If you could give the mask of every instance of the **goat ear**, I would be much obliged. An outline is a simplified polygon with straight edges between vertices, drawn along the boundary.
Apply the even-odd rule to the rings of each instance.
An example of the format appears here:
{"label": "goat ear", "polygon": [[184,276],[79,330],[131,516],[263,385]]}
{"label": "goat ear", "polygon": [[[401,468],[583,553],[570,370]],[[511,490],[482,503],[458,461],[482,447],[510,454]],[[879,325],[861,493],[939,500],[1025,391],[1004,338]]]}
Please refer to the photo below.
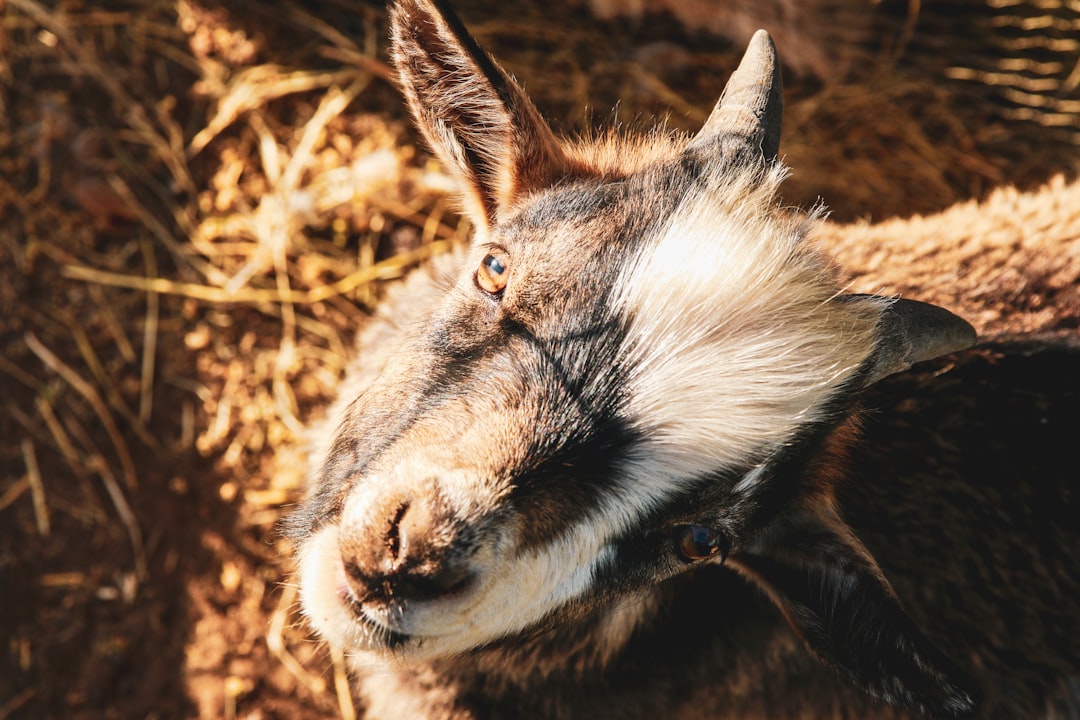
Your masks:
{"label": "goat ear", "polygon": [[484,229],[492,225],[500,211],[530,190],[547,185],[566,173],[568,164],[554,135],[519,85],[484,52],[449,8],[438,0],[399,0],[391,10],[391,54],[407,101],[419,128],[445,166],[458,175],[466,189],[466,204],[472,220]]}
{"label": "goat ear", "polygon": [[968,348],[975,344],[977,337],[974,328],[963,319],[938,306],[911,300],[885,298],[869,295],[845,295],[836,300],[843,302],[871,302],[882,306],[877,328],[877,342],[866,371],[865,385],[868,386],[890,375],[907,369],[916,363]]}
{"label": "goat ear", "polygon": [[749,160],[772,162],[777,158],[779,150],[783,104],[783,92],[780,66],[776,50],[770,35],[764,30],[758,30],[752,38],[738,67],[731,76],[717,104],[701,130],[686,147],[688,152],[718,157],[744,163]]}
{"label": "goat ear", "polygon": [[732,555],[728,561],[762,587],[776,603],[791,626],[816,655],[870,693],[890,703],[915,708],[934,717],[965,717],[975,711],[977,691],[972,681],[929,642],[903,610],[892,589],[868,551],[842,522],[809,517],[767,531],[758,541]]}

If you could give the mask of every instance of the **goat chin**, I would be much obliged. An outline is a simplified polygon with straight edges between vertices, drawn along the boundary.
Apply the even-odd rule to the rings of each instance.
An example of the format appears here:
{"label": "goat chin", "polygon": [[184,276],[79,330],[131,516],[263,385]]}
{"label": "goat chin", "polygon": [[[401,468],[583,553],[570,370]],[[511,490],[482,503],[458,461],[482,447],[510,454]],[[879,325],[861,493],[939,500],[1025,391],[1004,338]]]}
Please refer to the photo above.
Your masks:
{"label": "goat chin", "polygon": [[[437,259],[396,288],[365,329],[337,401],[313,433],[310,493],[286,524],[296,544],[302,607],[317,632],[351,659],[366,715],[375,718],[666,717],[785,718],[1080,717],[1080,579],[1074,568],[1076,504],[1061,469],[1079,404],[1073,349],[1002,362],[976,350],[974,328],[942,307],[904,298],[852,293],[821,247],[852,253],[835,225],[822,230],[821,209],[802,214],[779,206],[781,76],[770,37],[759,31],[702,130],[695,137],[610,135],[585,143],[558,139],[517,84],[483,51],[444,5],[426,0],[399,0],[391,11],[392,51],[405,96],[421,132],[463,188],[463,205],[477,231],[470,246]],[[1019,406],[994,386],[1046,401]],[[924,360],[936,362],[927,373],[902,373]],[[1010,432],[1029,445],[1019,453]]]}

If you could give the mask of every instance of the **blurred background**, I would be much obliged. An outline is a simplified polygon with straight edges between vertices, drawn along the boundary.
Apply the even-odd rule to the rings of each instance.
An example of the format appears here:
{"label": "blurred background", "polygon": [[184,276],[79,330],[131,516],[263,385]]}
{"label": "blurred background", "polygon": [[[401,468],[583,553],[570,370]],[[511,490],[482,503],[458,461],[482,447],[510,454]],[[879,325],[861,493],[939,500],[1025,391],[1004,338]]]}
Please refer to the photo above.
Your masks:
{"label": "blurred background", "polygon": [[[375,1],[261,2],[0,0],[0,631],[0,718],[307,718],[350,716],[340,666],[303,626],[288,576],[290,547],[276,535],[275,523],[303,493],[305,423],[322,408],[343,370],[347,346],[388,282],[469,234],[455,210],[452,182],[417,143],[386,65],[386,8]],[[520,80],[556,129],[573,134],[609,125],[694,131],[704,121],[754,28],[768,27],[781,51],[787,95],[782,153],[795,172],[784,188],[786,203],[808,206],[824,198],[835,222],[880,221],[939,211],[1007,185],[1033,190],[1059,174],[1072,180],[1080,170],[1080,6],[1066,0],[527,0],[457,0],[454,5],[478,39]]]}

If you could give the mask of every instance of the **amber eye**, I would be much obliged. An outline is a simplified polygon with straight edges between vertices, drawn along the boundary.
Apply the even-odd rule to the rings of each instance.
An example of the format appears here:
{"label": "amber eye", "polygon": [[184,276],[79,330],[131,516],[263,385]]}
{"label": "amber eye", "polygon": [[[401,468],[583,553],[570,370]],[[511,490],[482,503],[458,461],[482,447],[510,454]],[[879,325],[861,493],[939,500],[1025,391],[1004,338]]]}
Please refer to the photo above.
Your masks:
{"label": "amber eye", "polygon": [[680,558],[686,562],[695,562],[709,559],[719,554],[723,560],[729,551],[729,542],[724,534],[707,527],[690,525],[677,528],[675,535],[675,548]]}
{"label": "amber eye", "polygon": [[510,272],[510,265],[509,258],[504,252],[496,252],[485,255],[476,271],[476,283],[484,291],[493,295],[498,295],[504,290],[507,284]]}

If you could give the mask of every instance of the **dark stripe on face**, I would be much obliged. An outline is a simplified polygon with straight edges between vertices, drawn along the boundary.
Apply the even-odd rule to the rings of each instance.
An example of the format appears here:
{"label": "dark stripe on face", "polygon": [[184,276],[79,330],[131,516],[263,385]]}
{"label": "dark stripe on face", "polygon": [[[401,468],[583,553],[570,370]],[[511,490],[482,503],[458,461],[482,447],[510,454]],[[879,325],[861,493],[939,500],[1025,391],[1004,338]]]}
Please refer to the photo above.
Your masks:
{"label": "dark stripe on face", "polygon": [[501,475],[511,478],[514,507],[527,521],[524,531],[528,547],[548,541],[580,518],[606,489],[621,451],[633,441],[630,430],[616,418],[620,399],[618,391],[623,382],[613,355],[623,340],[616,322],[586,323],[587,330],[542,340],[513,318],[503,318],[495,335],[482,344],[445,343],[437,328],[427,337],[434,360],[425,364],[428,374],[408,379],[413,388],[381,398],[379,381],[356,401],[340,431],[315,483],[315,490],[281,526],[292,539],[303,539],[339,516],[345,497],[367,468],[418,423],[438,414],[440,403],[491,393],[491,387],[510,382],[520,387],[507,389],[521,407],[513,412],[535,411],[535,417],[522,417],[514,423],[520,425],[525,461],[518,467],[505,467]]}
{"label": "dark stripe on face", "polygon": [[736,481],[752,469],[748,467],[722,474],[687,480],[685,488],[641,519],[637,527],[628,530],[610,543],[611,552],[597,568],[594,577],[596,593],[617,596],[622,593],[647,588],[692,566],[679,559],[676,549],[676,530],[687,525],[698,525],[720,531],[730,536],[740,524],[735,514],[741,512],[740,503],[730,492]]}
{"label": "dark stripe on face", "polygon": [[769,524],[808,492],[817,492],[811,464],[822,457],[823,446],[830,435],[847,418],[856,399],[860,383],[836,393],[828,402],[824,420],[802,427],[793,440],[763,461],[764,469],[759,479],[747,492],[736,495],[733,491],[739,480],[756,469],[753,464],[718,475],[687,481],[686,489],[643,518],[638,525],[610,543],[609,553],[595,570],[591,591],[577,602],[587,603],[612,599],[652,587],[665,579],[696,566],[681,561],[675,550],[675,530],[686,525],[700,525],[728,533],[736,554],[741,541]]}
{"label": "dark stripe on face", "polygon": [[621,457],[638,438],[619,410],[627,375],[617,356],[625,334],[620,320],[613,317],[609,297],[613,283],[641,245],[666,218],[692,186],[696,170],[673,162],[620,182],[579,182],[549,191],[503,228],[507,234],[534,237],[541,243],[551,228],[567,222],[578,228],[595,221],[598,232],[586,232],[573,254],[580,258],[580,276],[566,278],[563,314],[523,307],[520,318],[505,312],[493,334],[479,306],[463,302],[456,315],[433,319],[425,334],[403,348],[402,353],[419,352],[430,355],[413,376],[392,381],[378,380],[354,404],[314,482],[314,491],[281,526],[288,536],[301,540],[338,517],[346,495],[368,466],[441,403],[477,390],[476,377],[490,358],[514,346],[527,348],[522,358],[514,358],[517,371],[541,410],[527,439],[529,461],[520,468],[506,468],[515,478],[511,496],[516,508],[527,520],[525,543],[530,548],[550,541],[587,515],[612,484]]}
{"label": "dark stripe on face", "polygon": [[622,459],[638,437],[620,413],[625,374],[615,354],[622,343],[622,330],[615,321],[587,324],[589,330],[542,341],[520,326],[514,334],[528,345],[531,368],[522,367],[522,374],[538,400],[525,455],[526,460],[514,473],[510,496],[515,512],[522,518],[522,552],[548,544],[589,515],[611,491]]}
{"label": "dark stripe on face", "polygon": [[818,421],[803,425],[790,441],[773,453],[766,461],[767,466],[761,482],[754,485],[748,495],[740,500],[746,507],[742,532],[751,532],[764,527],[795,501],[809,492],[820,492],[826,488],[814,487],[815,479],[811,465],[823,456],[823,450],[829,437],[855,412],[862,389],[862,369],[829,398],[823,402]]}
{"label": "dark stripe on face", "polygon": [[619,481],[621,464],[641,436],[624,413],[629,371],[620,355],[625,345],[626,319],[615,315],[616,308],[610,297],[616,281],[691,186],[694,174],[677,162],[658,165],[653,171],[614,182],[583,181],[555,189],[538,198],[506,226],[507,234],[529,235],[548,232],[566,222],[585,226],[590,219],[597,227],[584,233],[582,242],[593,244],[588,262],[583,262],[576,292],[589,300],[562,317],[557,335],[547,328],[532,330],[512,315],[504,321],[506,333],[524,341],[539,362],[536,368],[525,373],[548,407],[538,420],[527,451],[531,461],[515,478],[510,499],[523,521],[523,552],[548,544],[595,512]]}
{"label": "dark stripe on face", "polygon": [[[417,422],[436,410],[437,405],[453,395],[446,392],[460,385],[469,368],[481,355],[465,353],[455,357],[445,356],[438,362],[429,364],[431,373],[411,375],[407,384],[388,384],[379,378],[353,402],[316,477],[312,479],[313,491],[279,524],[282,535],[294,540],[303,540],[339,517],[346,496],[368,467],[396,442]],[[402,390],[396,397],[387,390]]]}

